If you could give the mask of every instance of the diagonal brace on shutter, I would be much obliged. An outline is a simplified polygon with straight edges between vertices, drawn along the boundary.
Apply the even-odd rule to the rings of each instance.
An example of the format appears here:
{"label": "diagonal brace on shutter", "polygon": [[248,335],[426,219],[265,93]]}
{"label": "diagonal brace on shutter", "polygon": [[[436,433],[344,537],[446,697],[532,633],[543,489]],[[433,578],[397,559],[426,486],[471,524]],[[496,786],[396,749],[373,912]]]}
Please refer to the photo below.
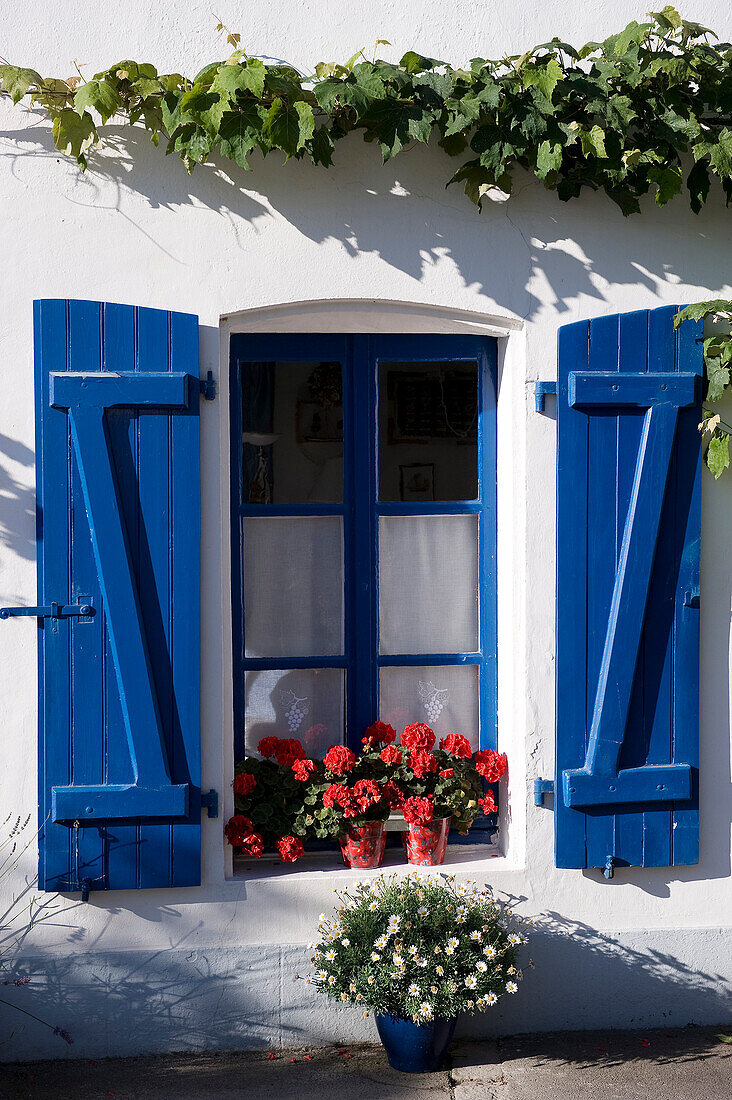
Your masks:
{"label": "diagonal brace on shutter", "polygon": [[575,373],[569,377],[569,400],[571,405],[633,405],[647,407],[613,591],[584,768],[563,772],[563,793],[566,807],[687,799],[691,793],[691,767],[687,764],[648,765],[630,769],[619,770],[620,755],[626,729],[661,516],[680,406],[694,403],[697,383],[695,375],[639,375],[629,378],[616,373],[604,375]]}
{"label": "diagonal brace on shutter", "polygon": [[70,372],[50,375],[50,406],[67,410],[104,606],[131,760],[135,776],[135,784],[53,787],[52,814],[53,821],[94,821],[150,817],[183,817],[188,813],[189,784],[172,784],[138,593],[106,426],[105,410],[110,407],[154,408],[186,410],[192,393],[198,394],[197,380],[188,374],[143,372],[132,375]]}

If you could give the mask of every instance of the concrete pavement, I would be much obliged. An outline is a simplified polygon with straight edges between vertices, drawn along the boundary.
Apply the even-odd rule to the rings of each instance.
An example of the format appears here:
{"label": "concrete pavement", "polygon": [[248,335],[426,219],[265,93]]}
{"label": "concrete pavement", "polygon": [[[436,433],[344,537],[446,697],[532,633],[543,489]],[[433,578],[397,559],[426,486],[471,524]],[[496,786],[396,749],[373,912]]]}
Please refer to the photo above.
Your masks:
{"label": "concrete pavement", "polygon": [[0,1099],[7,1100],[172,1100],[311,1100],[492,1100],[732,1100],[732,1046],[719,1042],[718,1033],[732,1034],[732,1024],[715,1027],[690,1027],[668,1031],[559,1033],[453,1044],[445,1070],[429,1075],[405,1075],[389,1069],[381,1047],[365,1046],[327,1049],[248,1054],[189,1054],[105,1060],[74,1059],[0,1066]]}

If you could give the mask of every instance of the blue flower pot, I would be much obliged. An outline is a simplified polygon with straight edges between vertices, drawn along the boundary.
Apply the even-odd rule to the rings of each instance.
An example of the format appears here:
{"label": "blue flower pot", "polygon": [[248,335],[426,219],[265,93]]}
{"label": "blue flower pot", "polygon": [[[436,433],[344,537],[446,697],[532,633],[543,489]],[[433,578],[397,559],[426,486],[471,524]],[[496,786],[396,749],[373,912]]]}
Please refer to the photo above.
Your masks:
{"label": "blue flower pot", "polygon": [[429,1022],[417,1024],[411,1020],[393,1016],[375,1014],[377,1028],[391,1067],[402,1072],[421,1073],[436,1071],[440,1066],[448,1046],[452,1039],[456,1024],[456,1019],[435,1019]]}

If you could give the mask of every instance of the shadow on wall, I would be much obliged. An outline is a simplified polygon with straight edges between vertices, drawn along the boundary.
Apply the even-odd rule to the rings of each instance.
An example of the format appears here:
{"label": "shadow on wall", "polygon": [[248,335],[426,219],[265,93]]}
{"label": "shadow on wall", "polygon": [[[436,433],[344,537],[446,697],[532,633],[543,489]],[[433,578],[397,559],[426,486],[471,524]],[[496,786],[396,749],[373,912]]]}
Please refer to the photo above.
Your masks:
{"label": "shadow on wall", "polygon": [[[85,174],[78,173],[65,192],[70,205],[115,211],[151,241],[150,228],[134,222],[126,192],[143,196],[152,209],[191,206],[217,212],[227,223],[240,251],[249,253],[251,236],[242,223],[252,223],[260,234],[278,214],[314,243],[337,242],[352,256],[371,254],[426,285],[437,262],[447,259],[456,266],[465,286],[492,299],[518,317],[533,318],[547,301],[562,314],[580,295],[603,303],[606,285],[639,287],[652,294],[661,283],[685,283],[717,288],[730,278],[729,244],[732,238],[722,232],[723,196],[715,194],[700,216],[694,217],[681,196],[662,211],[647,197],[643,216],[626,219],[607,197],[588,193],[566,205],[529,176],[516,172],[514,197],[504,204],[486,203],[481,217],[456,184],[445,191],[445,183],[461,160],[449,161],[438,149],[417,146],[383,166],[377,151],[354,134],[339,143],[333,168],[326,170],[298,160],[283,166],[281,156],[252,154],[250,173],[223,159],[188,176],[178,158],[165,160],[164,149],[155,150],[140,128],[105,126],[106,153],[95,153]],[[0,157],[10,161],[15,172],[22,158],[61,159],[47,128],[34,122],[28,129],[0,132]],[[212,246],[212,255],[195,258],[216,280],[225,277],[226,294],[231,295],[231,270],[217,271],[217,250]],[[156,247],[193,274],[191,255],[185,247],[176,255],[156,240]],[[272,259],[264,248],[258,266]],[[241,308],[241,300],[225,303],[228,308]],[[328,271],[321,274],[327,292]]]}
{"label": "shadow on wall", "polygon": [[[17,1020],[4,1008],[0,1013],[0,1037],[16,1027],[15,1039],[1,1052],[4,1059],[22,1060],[35,1057],[98,1057],[178,1050],[261,1049],[376,1040],[373,1022],[356,1009],[336,1006],[294,976],[308,972],[307,948],[255,945],[224,948],[176,947],[150,952],[113,952],[23,959],[23,972],[33,974],[33,983],[17,992],[43,1006],[43,1013],[73,1033],[74,1046],[62,1049],[50,1033],[29,1022],[23,1032],[16,1030]],[[601,935],[589,927],[550,913],[531,937],[529,948],[537,969],[525,969],[525,980],[517,996],[505,996],[494,1011],[465,1020],[458,1033],[474,1037],[584,1028],[630,1028],[723,1022],[729,1015],[732,975],[697,969],[680,958],[686,947],[676,930],[652,933],[654,947],[647,945],[645,932],[626,932],[616,938]],[[722,932],[696,929],[688,944],[698,958],[715,958],[729,969],[729,955]],[[658,948],[666,935],[668,950]]]}
{"label": "shadow on wall", "polygon": [[8,469],[8,464],[17,464],[30,469],[34,469],[34,453],[22,443],[0,433],[0,543],[16,555],[26,560],[35,560],[36,551],[35,500],[34,484],[26,485],[19,481]]}

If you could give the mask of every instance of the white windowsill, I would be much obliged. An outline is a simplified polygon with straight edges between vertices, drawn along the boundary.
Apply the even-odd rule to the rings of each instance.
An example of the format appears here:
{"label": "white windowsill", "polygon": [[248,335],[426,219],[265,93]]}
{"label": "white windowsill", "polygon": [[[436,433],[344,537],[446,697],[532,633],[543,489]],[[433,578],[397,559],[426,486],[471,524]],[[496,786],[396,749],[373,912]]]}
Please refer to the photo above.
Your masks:
{"label": "white windowsill", "polygon": [[401,849],[387,849],[381,867],[373,869],[347,868],[338,852],[310,852],[293,864],[282,863],[276,856],[268,854],[255,861],[238,856],[234,858],[232,880],[255,880],[259,881],[294,876],[325,875],[346,883],[359,879],[367,879],[385,871],[407,873],[411,871],[440,873],[445,868],[449,873],[462,874],[469,873],[480,874],[483,864],[494,859],[504,860],[503,853],[495,842],[466,845],[456,844],[448,845],[443,864],[433,867],[419,867],[408,864]]}

